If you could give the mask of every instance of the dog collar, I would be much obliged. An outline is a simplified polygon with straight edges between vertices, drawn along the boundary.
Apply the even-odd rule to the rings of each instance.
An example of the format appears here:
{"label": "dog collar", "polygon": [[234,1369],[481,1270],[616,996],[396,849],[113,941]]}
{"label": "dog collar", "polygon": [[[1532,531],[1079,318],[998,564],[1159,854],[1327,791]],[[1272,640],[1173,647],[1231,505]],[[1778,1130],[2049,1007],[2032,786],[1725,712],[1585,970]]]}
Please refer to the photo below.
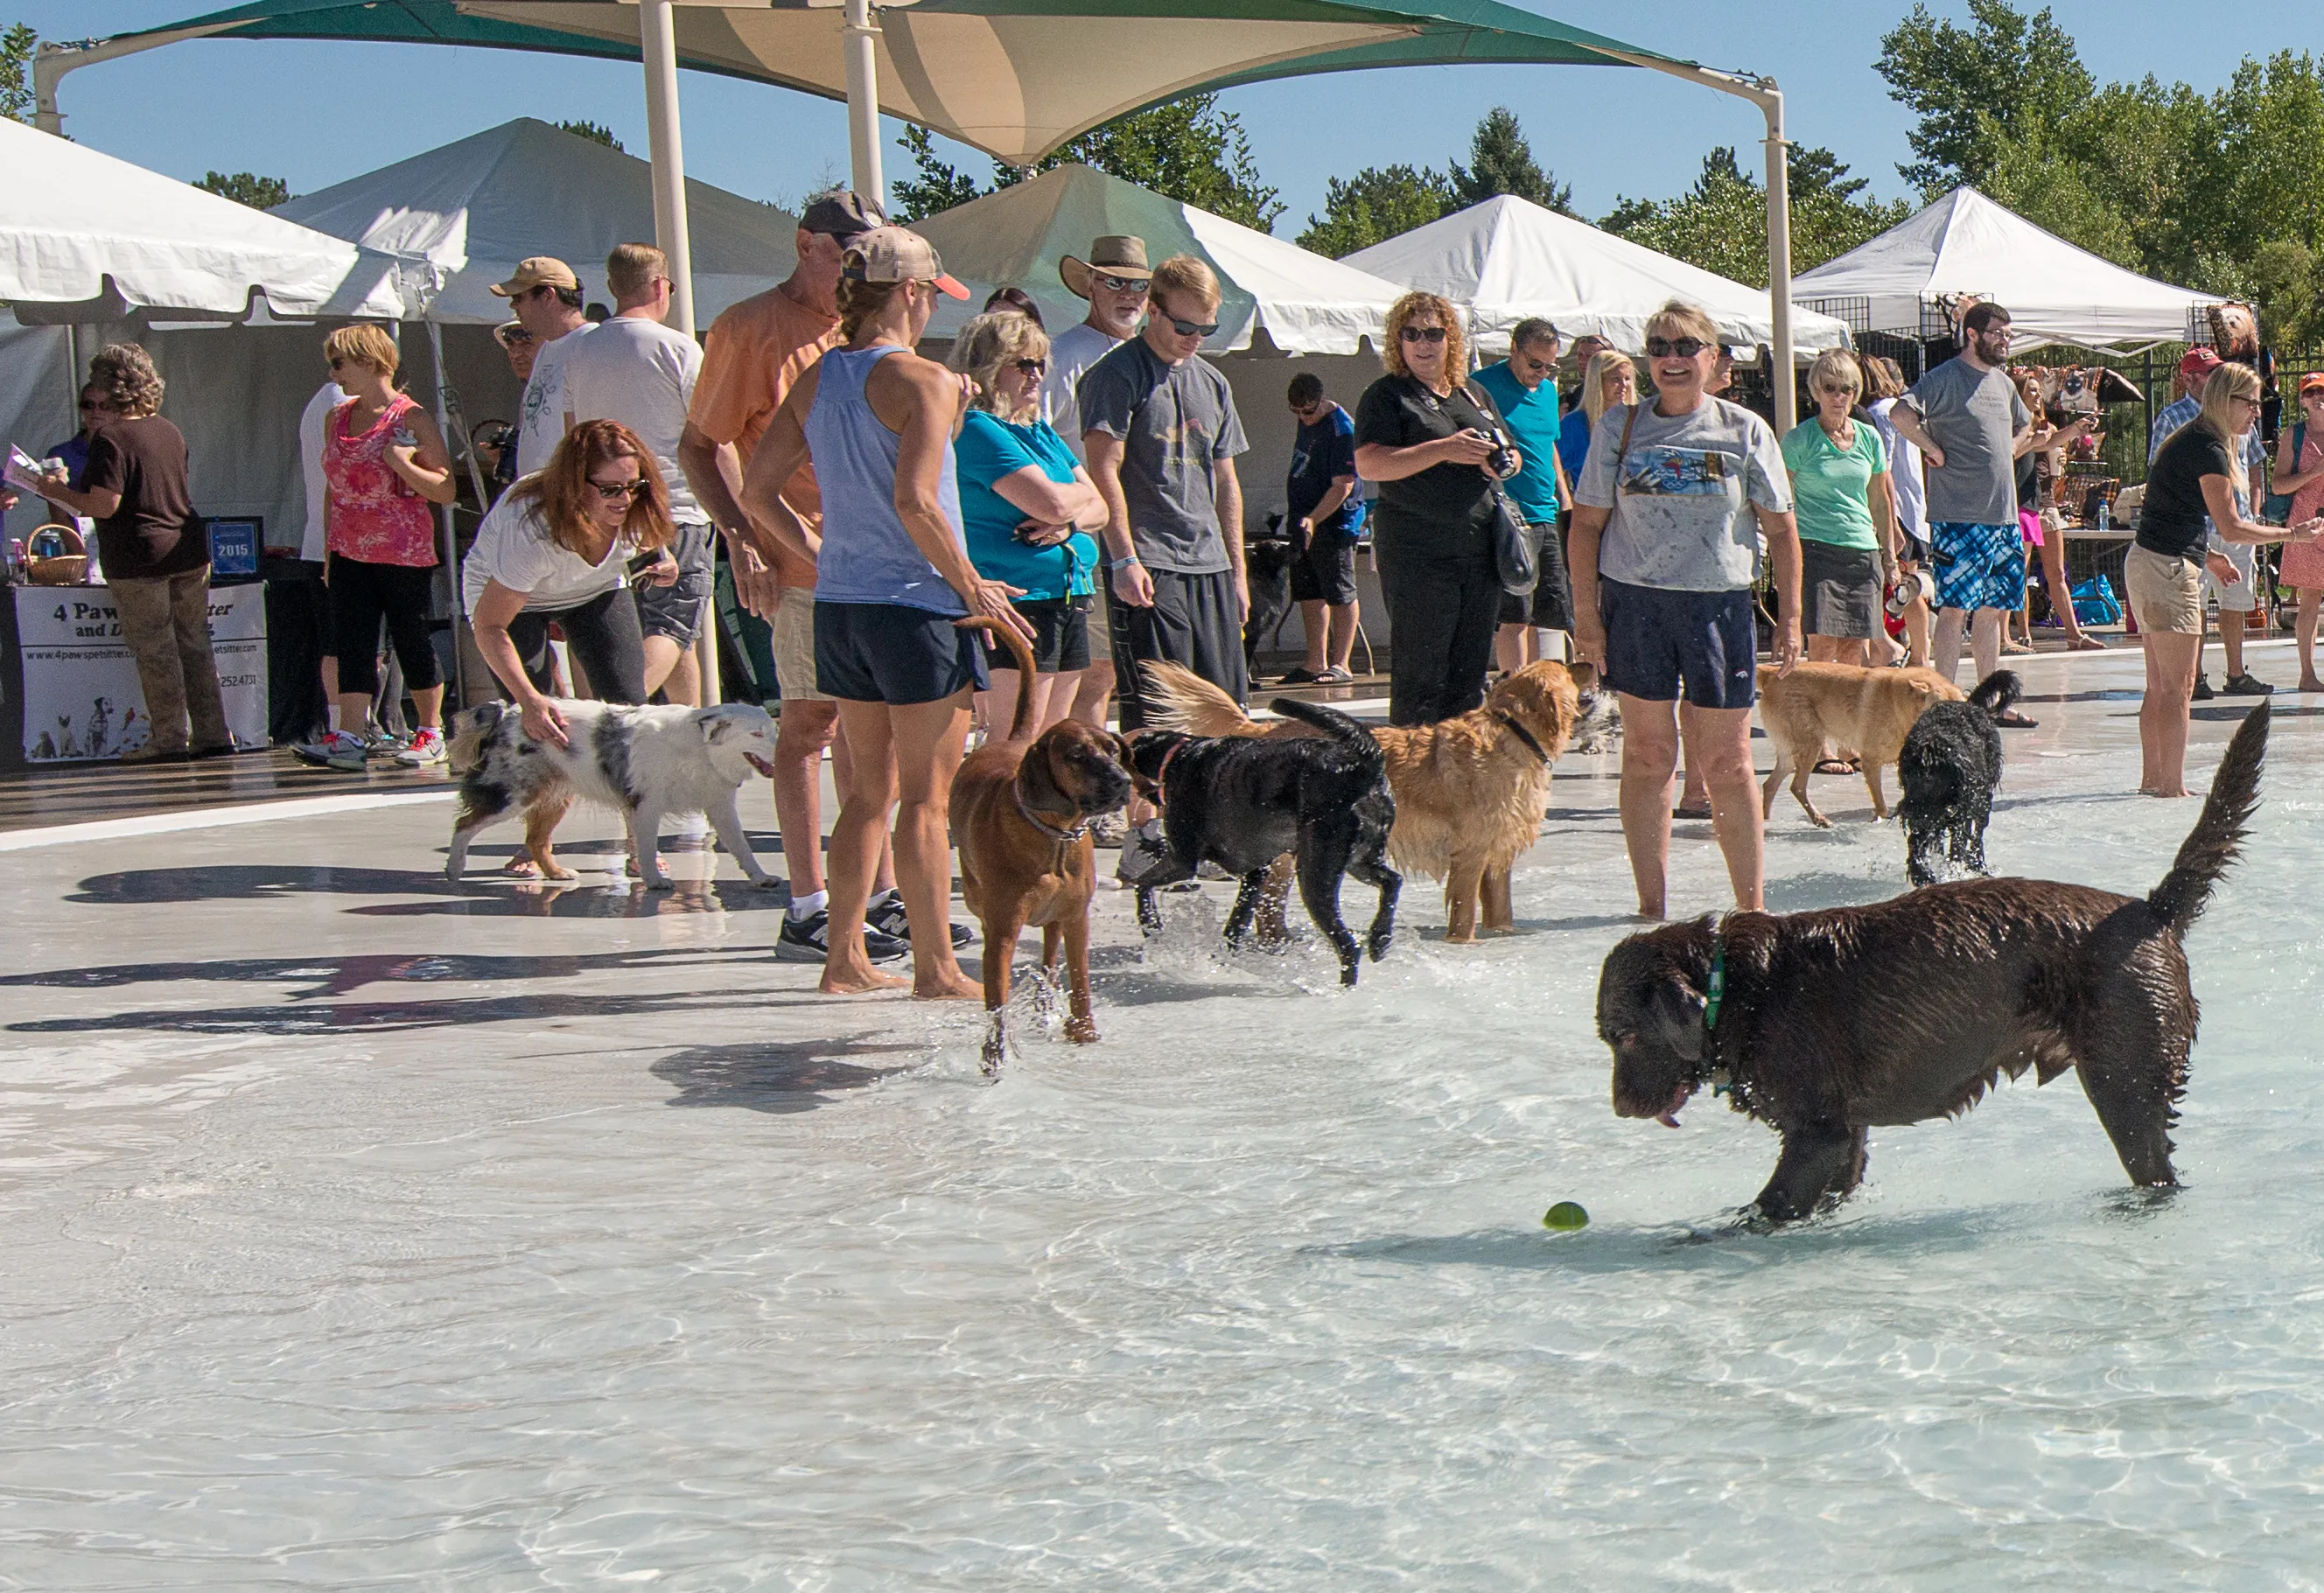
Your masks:
{"label": "dog collar", "polygon": [[1038,830],[1061,843],[1068,843],[1078,840],[1087,832],[1090,820],[1086,817],[1082,818],[1070,828],[1062,827],[1033,810],[1024,797],[1019,780],[1012,778],[1010,788],[1019,815]]}
{"label": "dog collar", "polygon": [[1189,740],[1181,740],[1166,750],[1158,765],[1150,783],[1153,793],[1157,799],[1165,796],[1165,783],[1168,768],[1184,748],[1190,743]]}
{"label": "dog collar", "polygon": [[1536,737],[1531,733],[1511,714],[1504,711],[1495,710],[1492,715],[1513,732],[1545,767],[1553,760]]}

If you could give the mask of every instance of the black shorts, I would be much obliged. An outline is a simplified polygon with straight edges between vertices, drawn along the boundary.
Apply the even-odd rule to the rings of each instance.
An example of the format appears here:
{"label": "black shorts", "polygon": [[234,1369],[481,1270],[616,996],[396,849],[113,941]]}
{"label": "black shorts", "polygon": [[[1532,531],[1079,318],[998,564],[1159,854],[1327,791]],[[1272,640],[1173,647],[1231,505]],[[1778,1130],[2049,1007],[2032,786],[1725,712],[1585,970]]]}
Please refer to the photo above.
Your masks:
{"label": "black shorts", "polygon": [[1801,589],[1805,633],[1834,639],[1868,640],[1885,633],[1882,614],[1884,598],[1878,555],[1875,549],[1846,548],[1803,538]]}
{"label": "black shorts", "polygon": [[957,627],[953,618],[908,604],[816,602],[815,605],[815,652],[817,690],[835,699],[907,705],[942,701],[967,689],[990,687],[980,633]]}
{"label": "black shorts", "polygon": [[632,588],[643,637],[666,636],[683,648],[691,646],[700,631],[705,603],[714,590],[713,533],[708,524],[678,523],[668,550],[679,567],[678,579],[669,587],[657,586],[636,577]]}
{"label": "black shorts", "polygon": [[1249,679],[1241,638],[1241,620],[1230,572],[1192,575],[1148,569],[1154,588],[1152,606],[1141,608],[1122,603],[1108,587],[1107,606],[1111,649],[1115,668],[1120,728],[1125,732],[1143,728],[1146,721],[1139,660],[1176,661],[1230,693],[1239,704],[1248,701]]}
{"label": "black shorts", "polygon": [[[1011,606],[1035,633],[1032,647],[1037,674],[1076,673],[1087,668],[1091,660],[1088,623],[1091,597],[1083,595],[1065,598],[1016,601]],[[992,655],[996,668],[1013,667],[1005,650]]]}
{"label": "black shorts", "polygon": [[1529,602],[1523,594],[1504,593],[1498,622],[1507,625],[1530,625],[1535,628],[1570,631],[1573,629],[1571,587],[1564,553],[1563,534],[1554,522],[1532,522],[1529,527],[1538,537],[1540,571]]}
{"label": "black shorts", "polygon": [[1355,574],[1355,542],[1336,533],[1321,530],[1311,537],[1305,548],[1294,557],[1290,564],[1290,596],[1295,603],[1319,602],[1341,607],[1357,603]]}
{"label": "black shorts", "polygon": [[1706,592],[1653,588],[1628,585],[1600,576],[1600,606],[1606,639],[1608,684],[1619,693],[1660,703],[1683,699],[1701,708],[1748,709],[1756,700],[1757,631],[1753,594],[1748,590]]}

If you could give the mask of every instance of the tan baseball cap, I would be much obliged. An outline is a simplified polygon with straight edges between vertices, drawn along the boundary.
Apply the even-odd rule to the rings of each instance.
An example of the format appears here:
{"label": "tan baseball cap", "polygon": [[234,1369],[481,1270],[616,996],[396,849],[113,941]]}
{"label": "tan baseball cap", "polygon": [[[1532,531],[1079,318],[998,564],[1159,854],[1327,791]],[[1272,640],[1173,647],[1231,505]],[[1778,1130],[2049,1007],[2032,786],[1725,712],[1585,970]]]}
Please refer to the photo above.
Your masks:
{"label": "tan baseball cap", "polygon": [[581,285],[576,275],[566,262],[553,257],[529,257],[520,262],[511,279],[504,282],[492,285],[489,291],[499,297],[512,299],[541,286],[567,290],[578,290]]}
{"label": "tan baseball cap", "polygon": [[945,273],[938,252],[924,238],[904,227],[890,225],[874,227],[845,241],[842,274],[853,280],[872,282],[932,281],[943,292],[957,299],[966,299],[970,293],[964,285]]}
{"label": "tan baseball cap", "polygon": [[1093,242],[1087,262],[1068,254],[1059,260],[1059,276],[1071,293],[1084,299],[1090,297],[1093,275],[1102,272],[1128,280],[1148,281],[1152,275],[1143,238],[1125,234],[1097,236]]}

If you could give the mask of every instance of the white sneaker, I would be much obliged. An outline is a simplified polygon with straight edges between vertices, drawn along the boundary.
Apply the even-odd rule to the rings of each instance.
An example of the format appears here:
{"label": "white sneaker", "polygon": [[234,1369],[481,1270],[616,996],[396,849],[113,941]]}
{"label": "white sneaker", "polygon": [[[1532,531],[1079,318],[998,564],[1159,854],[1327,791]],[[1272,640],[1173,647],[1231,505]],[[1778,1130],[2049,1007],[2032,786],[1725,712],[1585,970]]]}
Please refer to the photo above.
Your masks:
{"label": "white sneaker", "polygon": [[446,762],[447,754],[441,730],[434,727],[423,727],[415,733],[410,745],[394,753],[394,760],[398,765],[408,768],[433,767]]}

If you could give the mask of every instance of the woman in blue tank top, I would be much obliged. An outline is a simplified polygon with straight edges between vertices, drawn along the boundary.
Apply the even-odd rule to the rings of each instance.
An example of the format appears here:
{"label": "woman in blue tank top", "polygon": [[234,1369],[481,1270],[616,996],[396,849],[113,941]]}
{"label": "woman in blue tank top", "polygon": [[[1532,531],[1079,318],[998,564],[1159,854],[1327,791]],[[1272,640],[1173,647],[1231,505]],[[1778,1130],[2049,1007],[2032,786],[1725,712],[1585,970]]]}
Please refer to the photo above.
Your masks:
{"label": "woman in blue tank top", "polygon": [[[848,240],[838,294],[844,345],[831,350],[794,386],[752,457],[743,498],[755,520],[816,562],[816,687],[835,699],[853,759],[830,846],[828,946],[821,988],[825,993],[857,993],[902,983],[873,970],[861,933],[888,812],[894,806],[894,861],[914,944],[914,995],[981,999],[982,988],[961,971],[950,942],[947,804],[969,727],[973,690],[988,682],[980,640],[954,622],[975,614],[1028,634],[1010,603],[1020,589],[980,576],[965,551],[952,443],[964,409],[959,379],[913,353],[940,292],[966,298],[927,241],[900,227],[881,226]],[[811,461],[824,511],[819,539],[783,502],[779,489]]]}

